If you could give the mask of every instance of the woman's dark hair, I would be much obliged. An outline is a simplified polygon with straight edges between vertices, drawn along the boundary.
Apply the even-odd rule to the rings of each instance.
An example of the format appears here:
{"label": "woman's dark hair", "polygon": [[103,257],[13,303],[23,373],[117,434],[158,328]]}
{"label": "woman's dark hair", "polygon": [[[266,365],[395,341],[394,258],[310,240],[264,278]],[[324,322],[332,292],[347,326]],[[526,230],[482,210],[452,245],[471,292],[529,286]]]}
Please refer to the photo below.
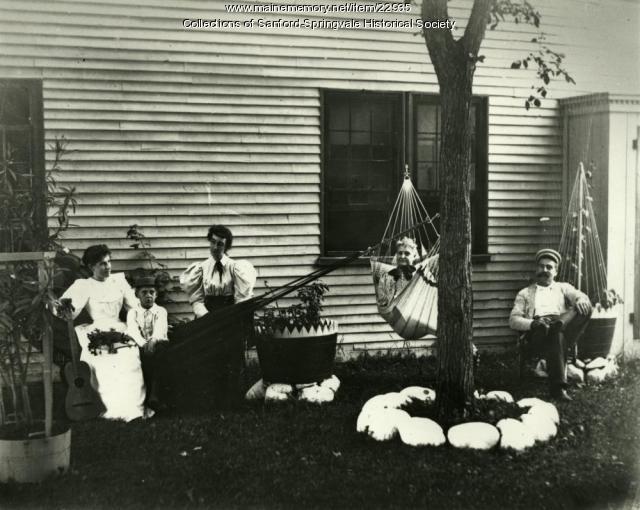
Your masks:
{"label": "woman's dark hair", "polygon": [[222,225],[213,225],[208,229],[207,240],[210,241],[213,235],[222,238],[226,239],[225,247],[225,251],[229,250],[232,246],[233,238],[232,232],[226,227]]}
{"label": "woman's dark hair", "polygon": [[82,262],[86,267],[90,268],[101,261],[104,257],[112,254],[107,245],[102,244],[89,246],[84,252],[82,258]]}

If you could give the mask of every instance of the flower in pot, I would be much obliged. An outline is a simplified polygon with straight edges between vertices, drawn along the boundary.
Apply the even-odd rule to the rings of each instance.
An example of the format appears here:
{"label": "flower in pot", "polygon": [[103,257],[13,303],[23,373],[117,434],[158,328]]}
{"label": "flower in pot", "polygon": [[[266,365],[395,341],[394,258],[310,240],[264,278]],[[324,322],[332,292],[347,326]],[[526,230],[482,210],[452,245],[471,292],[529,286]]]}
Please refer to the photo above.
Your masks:
{"label": "flower in pot", "polygon": [[331,376],[337,341],[337,322],[321,317],[323,298],[329,287],[322,282],[315,282],[297,290],[299,302],[286,307],[268,307],[255,318],[256,344],[264,381],[295,384],[321,381]]}

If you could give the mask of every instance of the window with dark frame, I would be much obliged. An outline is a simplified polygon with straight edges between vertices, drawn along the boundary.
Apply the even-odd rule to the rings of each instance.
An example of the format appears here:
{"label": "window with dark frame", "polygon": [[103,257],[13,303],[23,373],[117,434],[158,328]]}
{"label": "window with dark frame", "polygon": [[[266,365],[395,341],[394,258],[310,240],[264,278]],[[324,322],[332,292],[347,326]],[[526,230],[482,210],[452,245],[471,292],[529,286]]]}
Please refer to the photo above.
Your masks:
{"label": "window with dark frame", "polygon": [[[44,166],[44,154],[42,104],[42,86],[40,80],[19,80],[0,80],[0,182],[3,192],[27,195],[35,201],[35,211],[33,220],[36,228],[46,229],[46,215],[45,204],[37,198],[43,195],[45,183]],[[16,245],[14,237],[20,229],[17,225],[12,225],[11,219],[3,217],[0,229],[0,250],[7,251]]]}
{"label": "window with dark frame", "polygon": [[[401,184],[405,163],[409,165],[414,185],[431,216],[439,211],[439,188],[438,175],[440,132],[440,108],[438,96],[419,94],[385,93],[352,91],[325,91],[323,95],[323,254],[328,257],[339,256],[365,248],[379,241]],[[474,98],[471,114],[472,134],[470,165],[472,180],[471,192],[473,255],[487,254],[487,102],[485,98]]]}

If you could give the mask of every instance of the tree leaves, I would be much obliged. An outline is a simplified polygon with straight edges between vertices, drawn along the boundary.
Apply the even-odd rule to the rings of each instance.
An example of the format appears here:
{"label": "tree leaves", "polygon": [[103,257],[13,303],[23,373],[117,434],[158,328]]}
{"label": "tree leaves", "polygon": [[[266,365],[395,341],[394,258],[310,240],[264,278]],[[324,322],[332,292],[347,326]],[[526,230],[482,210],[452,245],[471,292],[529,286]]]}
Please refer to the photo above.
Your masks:
{"label": "tree leaves", "polygon": [[[553,50],[544,43],[545,35],[541,32],[539,36],[531,38],[532,43],[538,44],[538,50],[530,53],[526,58],[511,62],[510,69],[528,69],[530,63],[536,65],[536,76],[545,85],[536,89],[535,97],[526,98],[524,105],[527,110],[532,106],[538,107],[542,104],[541,100],[547,96],[546,86],[550,84],[552,78],[563,77],[567,83],[576,84],[563,66],[565,55]],[[493,0],[490,7],[490,11],[486,21],[491,31],[495,29],[500,21],[505,21],[506,16],[511,18],[515,24],[525,23],[540,28],[541,15],[528,1],[518,2],[514,0]]]}

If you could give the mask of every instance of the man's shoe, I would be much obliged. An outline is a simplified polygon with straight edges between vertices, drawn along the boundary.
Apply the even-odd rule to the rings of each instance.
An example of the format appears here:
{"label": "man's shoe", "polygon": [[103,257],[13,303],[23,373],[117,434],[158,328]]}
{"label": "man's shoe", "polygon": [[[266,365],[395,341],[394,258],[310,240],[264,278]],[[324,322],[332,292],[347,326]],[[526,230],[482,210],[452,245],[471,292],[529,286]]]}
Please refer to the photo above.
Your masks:
{"label": "man's shoe", "polygon": [[563,401],[571,401],[573,400],[571,396],[567,393],[567,392],[564,388],[562,389],[556,390],[551,393],[552,398],[556,400]]}

